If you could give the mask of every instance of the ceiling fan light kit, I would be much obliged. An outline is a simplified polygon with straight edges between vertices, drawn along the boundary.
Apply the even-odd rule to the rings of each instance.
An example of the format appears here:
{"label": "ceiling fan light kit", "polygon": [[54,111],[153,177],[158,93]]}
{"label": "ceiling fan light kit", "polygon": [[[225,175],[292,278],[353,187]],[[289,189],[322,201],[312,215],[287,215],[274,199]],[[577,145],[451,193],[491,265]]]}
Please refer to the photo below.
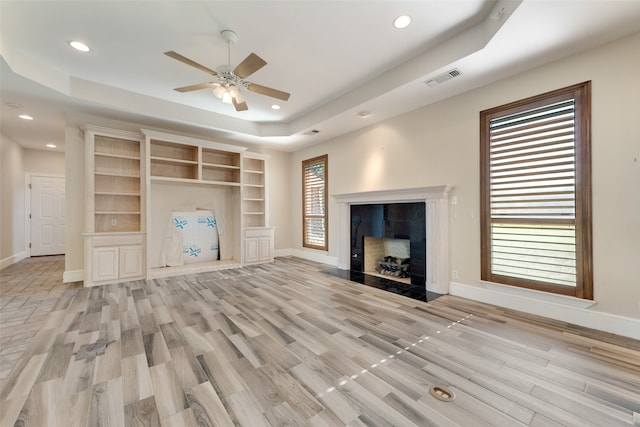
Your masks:
{"label": "ceiling fan light kit", "polygon": [[187,65],[194,67],[206,73],[218,77],[217,81],[175,88],[179,92],[187,92],[209,88],[213,88],[213,94],[224,103],[233,104],[237,111],[244,111],[248,109],[242,90],[246,90],[285,101],[290,97],[289,93],[246,81],[245,79],[267,64],[264,60],[254,53],[247,56],[241,63],[234,67],[231,64],[231,45],[238,40],[237,34],[230,30],[224,30],[220,34],[228,46],[228,63],[217,67],[213,70],[200,64],[173,51],[169,51],[164,54]]}

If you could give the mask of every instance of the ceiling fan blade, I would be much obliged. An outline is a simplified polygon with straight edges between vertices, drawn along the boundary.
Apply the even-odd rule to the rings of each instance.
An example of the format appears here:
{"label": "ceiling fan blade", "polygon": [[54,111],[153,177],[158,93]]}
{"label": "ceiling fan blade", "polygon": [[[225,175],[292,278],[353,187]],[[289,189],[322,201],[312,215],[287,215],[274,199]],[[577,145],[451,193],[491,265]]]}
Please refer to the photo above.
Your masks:
{"label": "ceiling fan blade", "polygon": [[177,88],[173,89],[179,92],[186,92],[204,89],[217,85],[219,83],[213,82],[206,82],[208,83],[204,83]]}
{"label": "ceiling fan blade", "polygon": [[237,112],[238,111],[244,111],[248,110],[248,105],[244,102],[238,103],[235,98],[232,98],[233,104]]}
{"label": "ceiling fan blade", "polygon": [[233,73],[241,78],[246,78],[267,64],[264,60],[252,52],[250,55],[246,57],[243,61],[234,68]]}
{"label": "ceiling fan blade", "polygon": [[176,52],[172,51],[168,51],[163,53],[170,57],[183,63],[198,69],[206,73],[213,75],[217,75],[217,72],[194,61],[181,55]]}
{"label": "ceiling fan blade", "polygon": [[247,89],[253,92],[286,101],[289,99],[290,95],[289,93],[278,90],[264,86],[252,83],[247,83]]}

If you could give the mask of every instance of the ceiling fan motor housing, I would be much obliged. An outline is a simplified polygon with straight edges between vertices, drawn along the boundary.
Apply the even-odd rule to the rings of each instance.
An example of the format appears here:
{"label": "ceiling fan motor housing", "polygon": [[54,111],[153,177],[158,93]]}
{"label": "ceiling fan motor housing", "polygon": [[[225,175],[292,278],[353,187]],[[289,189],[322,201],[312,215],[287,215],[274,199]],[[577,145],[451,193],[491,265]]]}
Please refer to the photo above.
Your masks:
{"label": "ceiling fan motor housing", "polygon": [[231,44],[235,43],[238,39],[237,35],[234,31],[230,30],[224,30],[220,33],[223,39],[226,43]]}

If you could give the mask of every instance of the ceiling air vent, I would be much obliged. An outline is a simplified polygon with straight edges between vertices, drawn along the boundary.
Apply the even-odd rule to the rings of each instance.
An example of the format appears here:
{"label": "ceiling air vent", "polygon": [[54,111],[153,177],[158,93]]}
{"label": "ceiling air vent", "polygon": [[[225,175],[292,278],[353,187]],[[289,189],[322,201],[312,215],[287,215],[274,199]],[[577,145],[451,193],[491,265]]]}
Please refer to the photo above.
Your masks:
{"label": "ceiling air vent", "polygon": [[445,82],[461,75],[462,74],[457,68],[448,71],[424,82],[428,87],[434,87],[439,85]]}

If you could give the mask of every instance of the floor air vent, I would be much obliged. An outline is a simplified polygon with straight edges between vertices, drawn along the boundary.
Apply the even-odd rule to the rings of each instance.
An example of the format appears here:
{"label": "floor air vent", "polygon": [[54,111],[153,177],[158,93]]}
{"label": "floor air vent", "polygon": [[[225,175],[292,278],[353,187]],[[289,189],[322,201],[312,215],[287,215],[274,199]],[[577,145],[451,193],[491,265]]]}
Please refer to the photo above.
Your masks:
{"label": "floor air vent", "polygon": [[453,391],[446,387],[442,386],[430,386],[429,392],[432,396],[441,401],[446,402],[450,402],[455,399],[455,395]]}
{"label": "floor air vent", "polygon": [[462,74],[457,68],[448,71],[424,82],[428,87],[434,87],[439,85],[445,82],[461,75]]}

